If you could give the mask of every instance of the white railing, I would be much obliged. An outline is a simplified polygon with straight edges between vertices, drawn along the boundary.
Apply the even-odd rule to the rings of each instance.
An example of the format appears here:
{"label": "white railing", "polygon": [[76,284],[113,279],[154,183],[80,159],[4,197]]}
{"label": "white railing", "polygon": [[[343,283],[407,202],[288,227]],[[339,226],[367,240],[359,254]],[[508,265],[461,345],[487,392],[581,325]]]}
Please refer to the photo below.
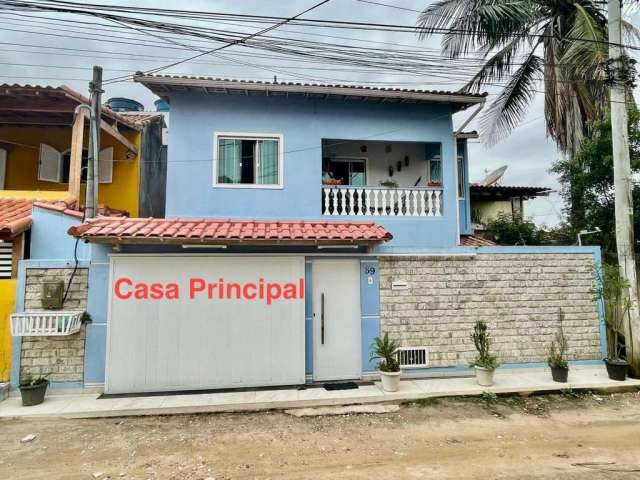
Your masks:
{"label": "white railing", "polygon": [[41,311],[37,312],[12,313],[10,317],[11,333],[14,336],[57,336],[70,335],[79,331],[81,326],[82,311]]}
{"label": "white railing", "polygon": [[402,187],[395,188],[373,187],[329,186],[322,186],[322,209],[323,215],[336,216],[400,216],[423,217],[442,216],[442,188]]}

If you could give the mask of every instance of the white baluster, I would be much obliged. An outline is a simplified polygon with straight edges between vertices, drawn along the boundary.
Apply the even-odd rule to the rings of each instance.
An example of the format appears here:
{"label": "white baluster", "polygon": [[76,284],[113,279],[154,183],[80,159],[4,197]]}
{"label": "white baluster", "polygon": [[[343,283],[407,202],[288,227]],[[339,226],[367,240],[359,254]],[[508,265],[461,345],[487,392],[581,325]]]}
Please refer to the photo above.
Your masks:
{"label": "white baluster", "polygon": [[412,202],[412,216],[417,216],[419,215],[418,204],[418,198],[419,192],[414,190],[412,192],[411,190]]}
{"label": "white baluster", "polygon": [[341,195],[340,204],[340,208],[339,215],[345,215],[347,214],[346,203],[346,190],[342,189],[337,189],[339,190]]}
{"label": "white baluster", "polygon": [[433,207],[432,198],[433,192],[432,190],[428,190],[426,191],[427,197],[427,216],[433,216]]}
{"label": "white baluster", "polygon": [[435,214],[436,216],[440,216],[442,215],[441,206],[441,190],[440,192],[439,190],[435,192],[435,210],[436,210]]}
{"label": "white baluster", "polygon": [[323,193],[323,207],[324,205],[323,215],[328,215],[330,214],[329,209],[329,201],[330,189],[328,188],[324,188],[322,189]]}
{"label": "white baluster", "polygon": [[397,197],[398,197],[395,203],[397,206],[397,215],[400,216],[405,216],[404,208],[404,204],[406,200],[406,197],[405,190],[399,190],[397,193]]}
{"label": "white baluster", "polygon": [[358,197],[357,204],[358,210],[357,214],[361,216],[364,215],[363,209],[362,204],[363,206],[362,197],[365,191],[364,189],[356,189],[356,192]]}
{"label": "white baluster", "polygon": [[425,191],[419,189],[418,194],[418,215],[420,216],[424,216],[426,215],[425,210],[425,203],[426,205],[425,198]]}
{"label": "white baluster", "polygon": [[349,188],[347,191],[348,191],[348,207],[349,215],[355,215],[355,200],[354,189]]}

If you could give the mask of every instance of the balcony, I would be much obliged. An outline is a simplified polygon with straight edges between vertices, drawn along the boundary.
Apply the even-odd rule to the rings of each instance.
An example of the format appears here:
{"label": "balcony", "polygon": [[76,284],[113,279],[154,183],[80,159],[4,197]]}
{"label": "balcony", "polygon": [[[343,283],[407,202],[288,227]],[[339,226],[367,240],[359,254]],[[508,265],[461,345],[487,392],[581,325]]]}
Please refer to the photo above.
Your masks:
{"label": "balcony", "polygon": [[322,214],[328,216],[376,216],[399,217],[442,217],[442,187],[399,187],[395,188],[383,187],[373,187],[367,186],[359,187],[354,186],[322,185]]}
{"label": "balcony", "polygon": [[423,217],[441,217],[443,213],[442,145],[434,142],[409,142],[342,139],[322,139],[322,166],[321,211],[324,216]]}

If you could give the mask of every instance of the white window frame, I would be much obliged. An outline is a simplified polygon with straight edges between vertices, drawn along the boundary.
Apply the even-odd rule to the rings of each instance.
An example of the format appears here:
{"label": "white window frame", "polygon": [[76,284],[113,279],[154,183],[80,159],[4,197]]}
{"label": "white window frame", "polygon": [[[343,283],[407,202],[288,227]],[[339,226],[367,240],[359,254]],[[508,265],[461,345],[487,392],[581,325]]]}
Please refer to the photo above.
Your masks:
{"label": "white window frame", "polygon": [[[284,181],[284,143],[282,134],[268,133],[225,132],[214,132],[213,151],[213,187],[218,188],[228,188],[271,189],[283,189]],[[218,183],[218,176],[217,172],[218,164],[218,145],[221,138],[227,139],[250,140],[262,140],[269,139],[278,141],[278,183],[270,185],[260,184]]]}

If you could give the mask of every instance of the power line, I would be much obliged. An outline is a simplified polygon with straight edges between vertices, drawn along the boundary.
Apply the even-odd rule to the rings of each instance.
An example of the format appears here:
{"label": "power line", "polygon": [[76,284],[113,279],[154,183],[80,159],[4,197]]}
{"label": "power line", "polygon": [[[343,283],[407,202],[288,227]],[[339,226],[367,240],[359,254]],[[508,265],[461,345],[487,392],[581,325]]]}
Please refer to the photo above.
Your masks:
{"label": "power line", "polygon": [[[108,12],[112,11],[153,15],[170,16],[203,20],[208,18],[227,19],[231,18],[237,21],[271,23],[279,24],[286,21],[299,25],[314,26],[320,26],[326,28],[344,28],[360,30],[396,31],[400,32],[415,33],[417,27],[405,25],[320,19],[295,19],[283,17],[240,14],[232,14],[217,12],[210,12],[158,9],[117,5],[92,4],[88,7],[74,2],[51,0],[47,1],[27,0],[23,1],[11,0],[3,0],[3,3],[10,6],[42,11],[55,11],[67,13],[81,13],[106,18],[113,15],[101,12]],[[475,31],[471,30],[451,28],[435,28],[429,29],[431,33],[442,34],[476,35]],[[599,40],[569,37],[565,36],[564,39],[568,40],[619,46],[636,50],[640,50],[638,47]],[[527,38],[558,38],[554,35],[521,33],[515,35]],[[140,19],[132,17],[122,17],[126,21],[134,22]],[[55,5],[64,5],[64,7]]]}
{"label": "power line", "polygon": [[[235,45],[245,43],[249,40],[275,29],[298,18],[303,15],[321,6],[330,2],[332,0],[322,0],[322,1],[289,18],[285,19],[281,22],[251,34],[241,39],[232,41],[224,45],[205,52],[200,53],[191,57],[149,70],[145,74],[150,74],[157,73],[168,68],[193,60],[212,53],[217,52]],[[117,80],[115,78],[106,81],[105,83],[110,83]]]}

